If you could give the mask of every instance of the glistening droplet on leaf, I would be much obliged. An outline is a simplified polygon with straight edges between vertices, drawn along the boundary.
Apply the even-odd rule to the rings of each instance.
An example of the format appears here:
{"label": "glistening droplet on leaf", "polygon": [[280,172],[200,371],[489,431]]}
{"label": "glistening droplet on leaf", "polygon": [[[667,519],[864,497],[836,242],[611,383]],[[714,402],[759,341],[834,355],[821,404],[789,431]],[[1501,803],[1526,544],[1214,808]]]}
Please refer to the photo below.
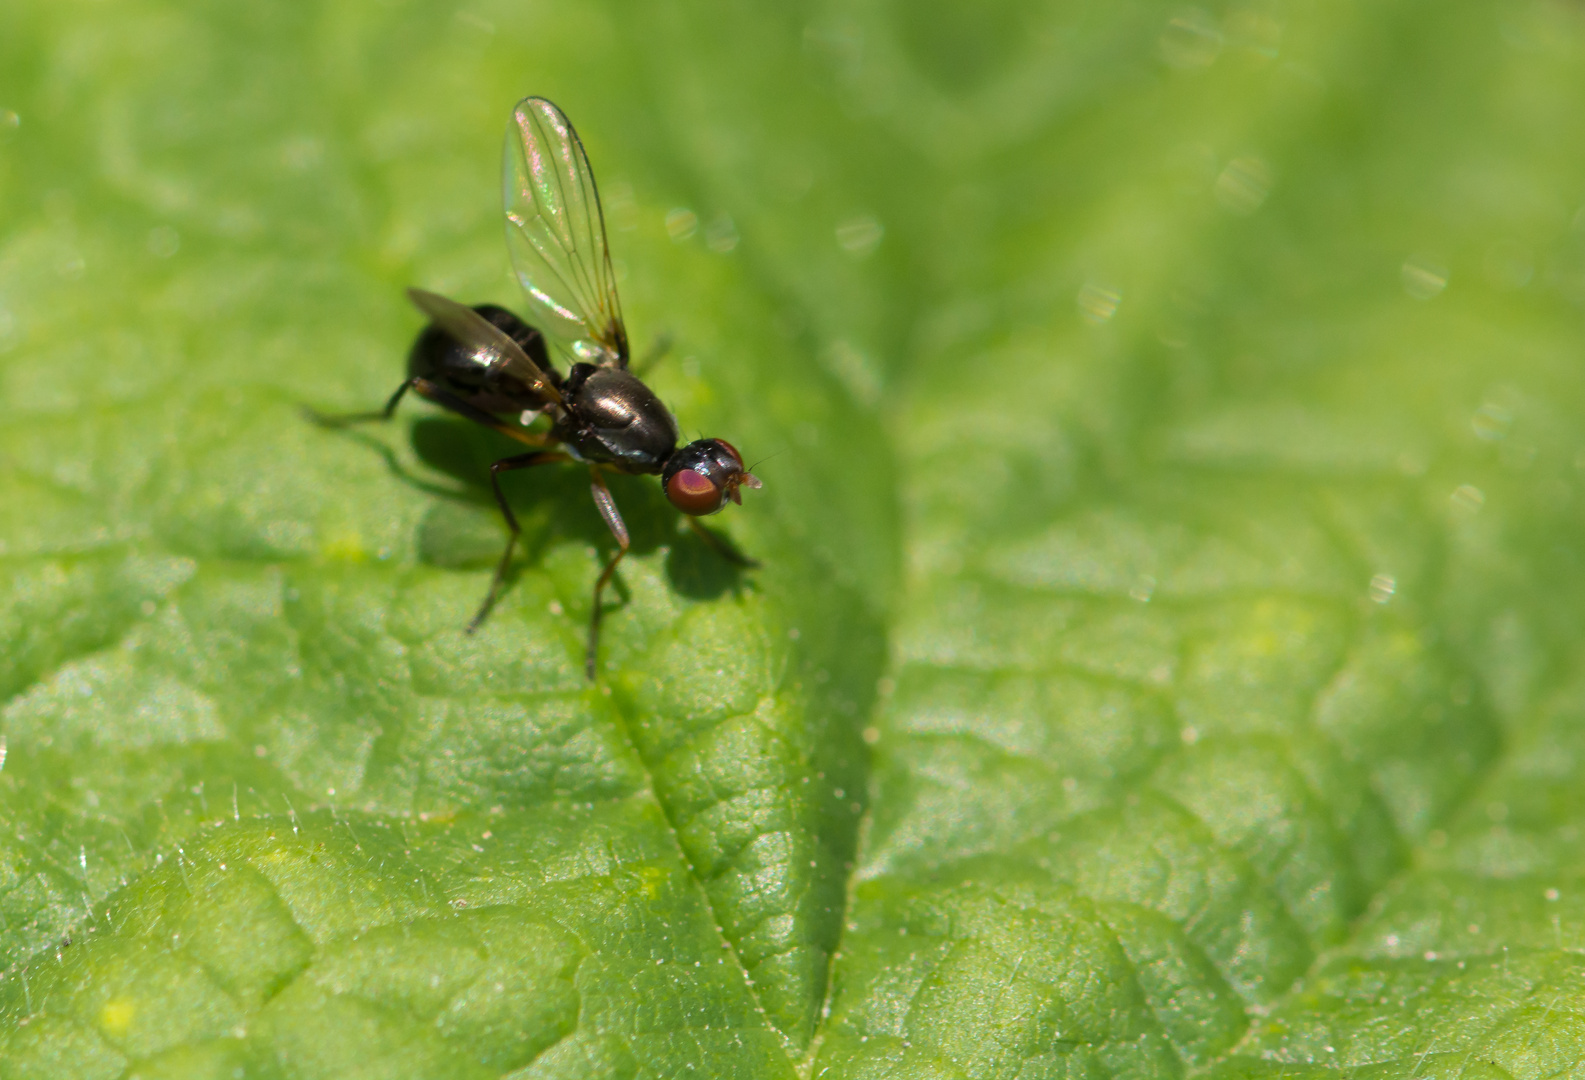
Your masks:
{"label": "glistening droplet on leaf", "polygon": [[1122,299],[1121,291],[1116,288],[1092,282],[1087,282],[1081,288],[1076,298],[1076,303],[1080,314],[1085,320],[1093,325],[1099,325],[1109,322],[1116,314]]}
{"label": "glistening droplet on leaf", "polygon": [[665,225],[667,232],[671,239],[678,242],[689,239],[698,231],[698,219],[697,214],[688,208],[678,207],[669,211],[665,218]]}
{"label": "glistening droplet on leaf", "polygon": [[638,228],[638,204],[633,184],[624,180],[618,180],[602,187],[601,191],[603,208],[609,228],[622,232],[632,232]]}
{"label": "glistening droplet on leaf", "polygon": [[846,220],[836,226],[835,233],[837,243],[844,252],[856,258],[865,258],[876,250],[884,236],[884,227],[877,219],[869,215],[861,215]]}
{"label": "glistening droplet on leaf", "polygon": [[721,254],[731,253],[739,244],[739,236],[732,218],[728,214],[722,213],[713,218],[705,229],[705,245],[711,250]]}
{"label": "glistening droplet on leaf", "polygon": [[1472,485],[1467,484],[1458,486],[1450,496],[1450,501],[1456,513],[1465,516],[1473,516],[1483,507],[1485,500],[1485,495],[1480,489]]}
{"label": "glistening droplet on leaf", "polygon": [[1429,256],[1417,254],[1405,261],[1401,268],[1401,278],[1405,291],[1414,299],[1427,300],[1440,294],[1447,287],[1450,277],[1447,267],[1439,261]]}
{"label": "glistening droplet on leaf", "polygon": [[1496,402],[1488,402],[1481,405],[1472,416],[1471,425],[1476,436],[1484,441],[1496,442],[1502,440],[1507,434],[1513,419],[1511,411]]}
{"label": "glistening droplet on leaf", "polygon": [[865,405],[872,405],[878,400],[882,385],[881,375],[874,362],[862,351],[846,340],[838,339],[822,354],[827,368],[839,379],[856,401]]}
{"label": "glistening droplet on leaf", "polygon": [[1228,38],[1235,48],[1242,48],[1267,61],[1276,59],[1279,54],[1283,30],[1283,24],[1271,13],[1243,7],[1228,16]]}
{"label": "glistening droplet on leaf", "polygon": [[1262,158],[1254,156],[1241,156],[1229,161],[1218,176],[1214,186],[1215,199],[1224,209],[1238,216],[1248,216],[1258,210],[1268,196],[1273,182],[1272,169]]}
{"label": "glistening droplet on leaf", "polygon": [[1181,70],[1199,70],[1210,66],[1217,58],[1223,45],[1223,36],[1215,18],[1203,9],[1196,7],[1182,10],[1171,18],[1158,39],[1158,47],[1163,60],[1171,67]]}

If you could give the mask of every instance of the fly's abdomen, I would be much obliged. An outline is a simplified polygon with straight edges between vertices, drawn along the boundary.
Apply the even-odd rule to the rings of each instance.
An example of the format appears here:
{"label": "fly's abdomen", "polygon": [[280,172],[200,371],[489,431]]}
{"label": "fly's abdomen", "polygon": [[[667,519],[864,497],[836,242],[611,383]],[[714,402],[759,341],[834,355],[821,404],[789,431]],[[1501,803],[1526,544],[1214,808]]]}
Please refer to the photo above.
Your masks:
{"label": "fly's abdomen", "polygon": [[[461,344],[432,323],[422,331],[411,348],[408,359],[408,376],[430,379],[478,408],[491,413],[506,413],[539,408],[541,404],[538,394],[510,375],[492,372],[489,358]],[[555,382],[557,377],[550,363],[543,335],[508,310],[494,305],[478,305],[474,310],[513,339],[536,364]]]}

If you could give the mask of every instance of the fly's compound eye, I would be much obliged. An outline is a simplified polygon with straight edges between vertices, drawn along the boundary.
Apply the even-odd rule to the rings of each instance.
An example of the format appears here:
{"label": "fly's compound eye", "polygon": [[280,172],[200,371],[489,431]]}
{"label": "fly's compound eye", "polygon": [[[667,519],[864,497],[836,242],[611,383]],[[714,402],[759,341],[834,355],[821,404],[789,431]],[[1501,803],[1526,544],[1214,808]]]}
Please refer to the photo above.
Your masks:
{"label": "fly's compound eye", "polygon": [[723,506],[726,496],[725,491],[706,475],[691,468],[684,468],[675,472],[666,480],[665,491],[670,502],[679,510],[692,516],[703,516],[715,513]]}
{"label": "fly's compound eye", "polygon": [[740,502],[739,487],[758,488],[760,482],[744,470],[741,456],[731,444],[719,439],[702,439],[688,444],[674,452],[662,472],[663,487],[670,502],[680,510],[693,516],[713,514],[723,508],[727,501]]}

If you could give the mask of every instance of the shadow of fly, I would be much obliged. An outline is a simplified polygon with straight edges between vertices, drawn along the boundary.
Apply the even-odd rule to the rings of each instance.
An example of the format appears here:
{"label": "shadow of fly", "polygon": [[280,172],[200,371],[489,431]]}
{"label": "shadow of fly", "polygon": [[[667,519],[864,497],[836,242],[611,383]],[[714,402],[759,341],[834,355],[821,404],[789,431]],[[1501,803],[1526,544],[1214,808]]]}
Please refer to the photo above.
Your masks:
{"label": "shadow of fly", "polygon": [[[484,600],[466,628],[472,634],[488,616],[502,588],[521,528],[499,485],[501,473],[545,464],[575,462],[589,469],[594,502],[618,546],[595,582],[585,663],[587,677],[595,677],[604,590],[631,545],[628,532],[603,475],[606,471],[659,476],[666,496],[710,547],[737,565],[755,566],[700,526],[698,519],[741,501],[740,487],[761,487],[730,442],[704,438],[679,447],[680,429],[668,409],[632,370],[597,187],[582,143],[562,111],[550,101],[530,96],[517,104],[506,136],[504,198],[508,244],[517,277],[525,292],[533,326],[494,304],[469,307],[435,293],[411,288],[408,297],[430,320],[409,353],[408,375],[381,411],[339,416],[310,415],[319,423],[332,427],[390,418],[409,390],[440,406],[534,448],[493,462],[489,471],[494,494],[510,533]],[[549,340],[568,363],[565,375],[550,360]],[[530,427],[543,418],[549,427]]]}

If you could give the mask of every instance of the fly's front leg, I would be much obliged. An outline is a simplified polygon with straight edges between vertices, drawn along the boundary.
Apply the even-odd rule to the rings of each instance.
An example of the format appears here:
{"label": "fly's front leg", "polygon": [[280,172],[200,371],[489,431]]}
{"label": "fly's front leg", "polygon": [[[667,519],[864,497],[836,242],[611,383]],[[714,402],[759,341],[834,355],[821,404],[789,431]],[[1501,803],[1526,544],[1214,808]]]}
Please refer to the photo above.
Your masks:
{"label": "fly's front leg", "polygon": [[618,564],[628,551],[630,544],[629,534],[612,496],[597,466],[591,466],[592,494],[599,512],[618,543],[619,549],[606,565],[595,586],[586,661],[586,675],[592,681],[595,677],[601,617],[601,602],[603,590],[612,577]]}
{"label": "fly's front leg", "polygon": [[502,472],[526,468],[537,465],[571,460],[568,454],[556,451],[541,451],[514,456],[496,461],[491,465],[491,482],[497,502],[509,527],[509,537],[487,594],[477,613],[467,626],[466,632],[470,634],[476,630],[492,609],[504,580],[520,531],[520,527],[500,487],[499,478]]}
{"label": "fly's front leg", "polygon": [[327,415],[309,407],[304,406],[303,413],[313,422],[327,428],[338,428],[365,422],[390,420],[404,395],[422,379],[410,378],[402,383],[393,394],[383,409],[369,412],[335,415]]}
{"label": "fly's front leg", "polygon": [[713,533],[702,524],[698,518],[685,515],[685,519],[692,530],[706,545],[727,561],[737,566],[754,570],[762,566],[758,561],[739,552],[725,540]]}

